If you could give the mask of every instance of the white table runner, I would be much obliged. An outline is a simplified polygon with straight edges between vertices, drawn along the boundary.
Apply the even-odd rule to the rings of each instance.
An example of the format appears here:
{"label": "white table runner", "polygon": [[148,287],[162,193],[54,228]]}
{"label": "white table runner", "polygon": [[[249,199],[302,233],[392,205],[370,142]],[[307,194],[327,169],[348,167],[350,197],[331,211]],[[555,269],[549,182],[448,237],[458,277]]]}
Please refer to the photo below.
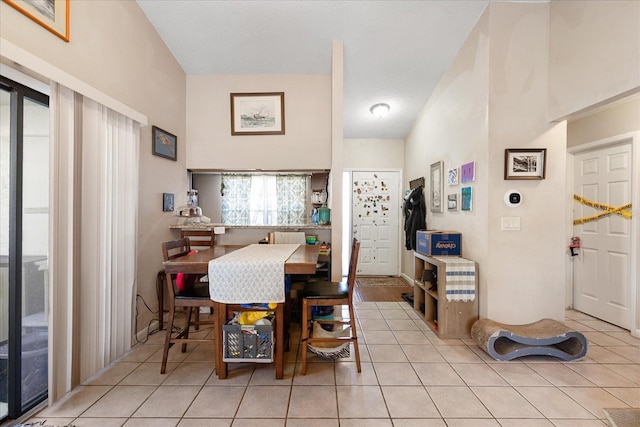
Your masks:
{"label": "white table runner", "polygon": [[300,245],[296,244],[281,244],[275,245],[253,244],[210,261],[208,268],[211,299],[218,302],[231,304],[248,303],[262,303],[285,302],[284,267],[285,262]]}
{"label": "white table runner", "polygon": [[460,301],[467,302],[474,301],[475,297],[475,286],[476,282],[475,269],[475,262],[464,258],[456,257],[433,257],[446,264],[446,276],[445,281],[446,297],[448,301]]}

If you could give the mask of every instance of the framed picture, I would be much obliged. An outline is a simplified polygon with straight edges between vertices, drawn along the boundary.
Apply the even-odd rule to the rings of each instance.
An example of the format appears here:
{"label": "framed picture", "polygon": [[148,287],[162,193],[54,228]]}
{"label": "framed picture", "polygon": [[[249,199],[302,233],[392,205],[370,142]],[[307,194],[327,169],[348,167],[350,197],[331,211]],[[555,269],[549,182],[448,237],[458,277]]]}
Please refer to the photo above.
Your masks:
{"label": "framed picture", "polygon": [[463,164],[461,167],[461,183],[466,183],[475,181],[475,162],[468,162],[470,163]]}
{"label": "framed picture", "polygon": [[69,18],[70,0],[2,0],[6,3],[13,7],[38,24],[66,42],[69,42]]}
{"label": "framed picture", "polygon": [[176,161],[177,159],[177,138],[176,136],[153,125],[152,130],[152,153],[155,155]]}
{"label": "framed picture", "polygon": [[172,212],[174,209],[174,194],[172,193],[163,193],[163,211],[166,212]]}
{"label": "framed picture", "polygon": [[440,162],[433,163],[430,168],[431,173],[430,174],[431,179],[430,180],[431,187],[430,188],[430,210],[433,212],[443,212],[443,161],[438,161]]}
{"label": "framed picture", "polygon": [[504,180],[538,180],[545,179],[546,161],[545,157],[546,153],[546,149],[505,149],[505,165]]}
{"label": "framed picture", "polygon": [[458,209],[458,199],[457,194],[451,194],[447,195],[447,207],[448,211],[457,211]]}
{"label": "framed picture", "polygon": [[271,93],[230,93],[231,117],[231,135],[280,135],[285,134],[284,92],[275,92]]}
{"label": "framed picture", "polygon": [[468,186],[470,187],[463,187],[461,190],[461,210],[464,211],[472,211],[473,203],[472,187]]}
{"label": "framed picture", "polygon": [[448,185],[452,186],[453,185],[458,185],[459,181],[459,169],[457,168],[453,168],[448,171],[447,180]]}

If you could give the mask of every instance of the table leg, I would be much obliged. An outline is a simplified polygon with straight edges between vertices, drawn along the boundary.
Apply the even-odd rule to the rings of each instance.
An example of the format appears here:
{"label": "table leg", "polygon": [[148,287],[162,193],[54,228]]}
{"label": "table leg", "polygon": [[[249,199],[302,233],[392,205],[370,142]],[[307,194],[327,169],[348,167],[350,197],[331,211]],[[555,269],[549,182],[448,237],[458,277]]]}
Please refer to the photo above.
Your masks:
{"label": "table leg", "polygon": [[276,369],[276,379],[283,379],[284,361],[284,303],[278,303],[276,309],[276,353],[275,357]]}
{"label": "table leg", "polygon": [[227,306],[226,304],[217,302],[214,311],[214,315],[217,316],[217,322],[215,330],[215,360],[216,358],[215,367],[219,379],[223,379],[227,378],[227,363],[223,361],[223,326],[226,322],[226,316]]}

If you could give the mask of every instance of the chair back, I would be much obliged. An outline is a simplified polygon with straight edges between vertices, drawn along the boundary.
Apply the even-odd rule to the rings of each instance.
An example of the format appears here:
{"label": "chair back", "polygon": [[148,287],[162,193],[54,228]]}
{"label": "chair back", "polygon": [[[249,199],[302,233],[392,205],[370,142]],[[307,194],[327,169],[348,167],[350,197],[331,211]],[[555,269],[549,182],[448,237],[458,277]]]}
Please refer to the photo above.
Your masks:
{"label": "chair back", "polygon": [[352,304],[353,300],[353,288],[354,290],[356,276],[358,259],[360,246],[360,242],[355,238],[353,238],[351,250],[350,260],[348,272],[347,281],[349,297],[349,304]]}
{"label": "chair back", "polygon": [[[163,260],[166,261],[186,255],[191,251],[189,238],[182,238],[180,239],[162,242],[161,247],[162,248]],[[167,289],[169,293],[169,300],[172,301],[175,297],[174,280],[174,276],[166,272]]]}
{"label": "chair back", "polygon": [[209,230],[203,229],[181,229],[181,238],[188,238],[190,243],[190,248],[200,250],[208,249],[215,246],[215,236],[213,228]]}
{"label": "chair back", "polygon": [[270,232],[268,235],[268,244],[297,244],[306,245],[306,236],[304,232]]}

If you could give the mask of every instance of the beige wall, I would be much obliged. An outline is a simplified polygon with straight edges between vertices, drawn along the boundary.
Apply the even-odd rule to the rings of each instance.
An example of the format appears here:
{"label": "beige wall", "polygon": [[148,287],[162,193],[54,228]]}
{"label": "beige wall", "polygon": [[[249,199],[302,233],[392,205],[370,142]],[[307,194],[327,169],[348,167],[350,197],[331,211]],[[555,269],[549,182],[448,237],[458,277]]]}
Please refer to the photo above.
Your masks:
{"label": "beige wall", "polygon": [[586,143],[600,140],[614,136],[640,130],[640,97],[636,96],[616,103],[605,109],[600,110],[589,115],[569,122],[567,130],[568,137],[567,144],[568,147],[574,147]]}
{"label": "beige wall", "polygon": [[549,119],[556,120],[640,89],[640,2],[631,0],[569,1],[552,0],[550,4],[549,107]]}
{"label": "beige wall", "polygon": [[[480,272],[480,314],[507,323],[525,323],[545,317],[564,319],[564,273],[563,222],[557,220],[556,209],[563,204],[564,193],[556,190],[564,187],[564,125],[550,125],[546,119],[546,104],[548,41],[548,5],[494,3],[486,10],[427,104],[407,141],[405,156],[405,181],[428,175],[429,164],[444,160],[445,171],[471,161],[476,161],[476,180],[470,184],[473,191],[473,212],[428,213],[427,224],[430,229],[459,230],[463,235],[463,256],[478,261]],[[541,181],[504,181],[504,148],[548,148],[547,178]],[[524,201],[520,207],[513,209],[503,203],[504,192],[512,188],[520,189]],[[521,231],[501,232],[501,217],[516,216],[521,218]],[[407,251],[403,263],[403,272],[412,274],[412,255]],[[445,186],[445,194],[459,193],[461,186]]]}
{"label": "beige wall", "polygon": [[[94,0],[90,1],[71,1],[70,42],[66,43],[42,28],[4,2],[0,2],[0,37],[90,86],[147,116],[149,126],[142,128],[140,141],[138,246],[137,269],[137,291],[146,301],[152,309],[156,308],[155,276],[161,265],[160,242],[173,236],[168,227],[173,219],[172,213],[162,213],[162,192],[174,193],[178,204],[186,197],[187,180],[185,150],[185,104],[186,76],[136,3],[128,0]],[[156,125],[178,136],[178,160],[174,162],[151,154],[151,125]],[[142,331],[154,316],[139,302],[137,326]],[[10,63],[9,58],[3,57],[2,61]],[[34,72],[42,73],[43,69],[35,69]],[[0,56],[5,53],[0,48]]]}
{"label": "beige wall", "polygon": [[345,169],[370,169],[368,170],[398,169],[402,170],[404,163],[404,140],[400,139],[345,139],[343,147],[343,160]]}
{"label": "beige wall", "polygon": [[[223,169],[301,170],[308,169],[329,169],[331,165],[331,75],[304,75],[216,76],[188,75],[187,80],[187,167],[192,170]],[[285,135],[232,136],[230,125],[230,93],[253,93],[258,92],[285,92]]]}

